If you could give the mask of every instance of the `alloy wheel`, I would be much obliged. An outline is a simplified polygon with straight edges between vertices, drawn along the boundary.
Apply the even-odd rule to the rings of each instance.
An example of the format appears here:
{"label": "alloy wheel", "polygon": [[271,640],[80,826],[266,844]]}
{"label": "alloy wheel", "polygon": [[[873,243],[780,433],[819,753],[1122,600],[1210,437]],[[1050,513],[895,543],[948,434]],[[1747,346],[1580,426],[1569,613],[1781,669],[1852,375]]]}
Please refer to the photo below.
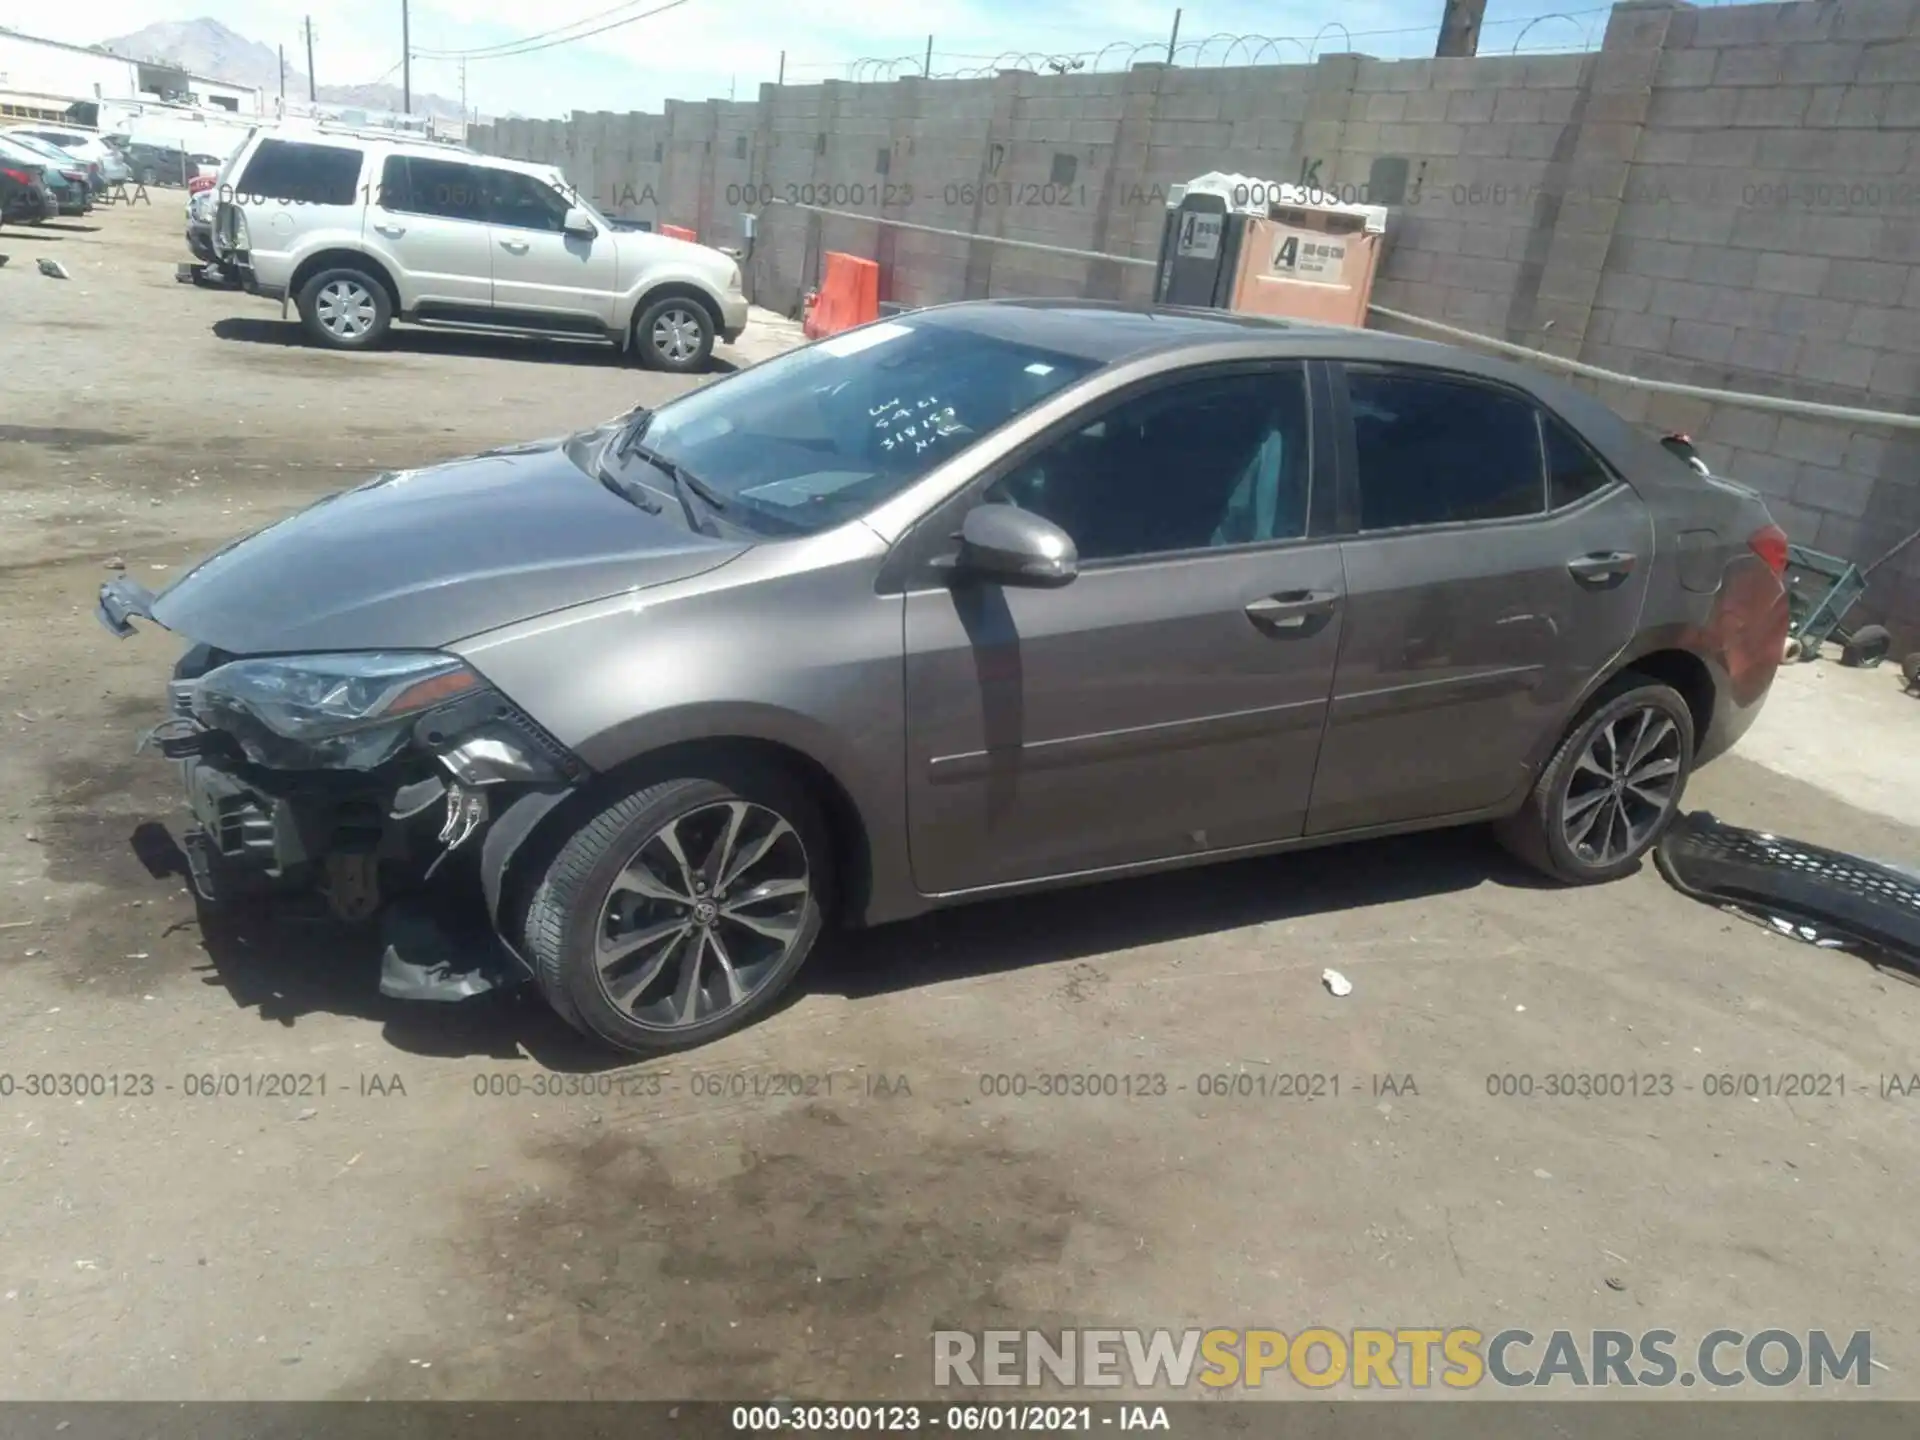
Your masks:
{"label": "alloy wheel", "polygon": [[688,307],[675,306],[660,313],[655,319],[651,332],[651,342],[658,353],[670,361],[683,364],[698,354],[705,332],[703,320]]}
{"label": "alloy wheel", "polygon": [[1649,706],[1631,710],[1596,728],[1570,774],[1560,809],[1563,833],[1570,849],[1583,864],[1599,868],[1620,862],[1643,847],[1674,808],[1682,781],[1683,738],[1674,720],[1657,708]]}
{"label": "alloy wheel", "polygon": [[350,280],[336,279],[321,288],[315,300],[315,311],[321,325],[331,334],[342,340],[355,340],[366,334],[374,324],[377,314],[374,297],[365,286]]}
{"label": "alloy wheel", "polygon": [[711,1020],[749,1001],[782,967],[800,937],[812,892],[806,849],[793,825],[770,808],[732,799],[695,808],[667,822],[638,847],[603,898],[595,943],[595,967],[606,999],[638,1025],[672,1032]]}

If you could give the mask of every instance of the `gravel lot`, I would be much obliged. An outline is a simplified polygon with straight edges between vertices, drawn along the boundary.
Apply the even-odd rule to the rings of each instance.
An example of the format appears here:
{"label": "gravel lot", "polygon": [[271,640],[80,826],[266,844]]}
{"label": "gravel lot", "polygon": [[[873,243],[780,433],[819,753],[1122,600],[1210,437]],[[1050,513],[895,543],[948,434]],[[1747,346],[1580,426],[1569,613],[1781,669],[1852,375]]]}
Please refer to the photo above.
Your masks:
{"label": "gravel lot", "polygon": [[[136,731],[156,721],[175,643],[161,631],[115,643],[90,614],[110,559],[151,585],[226,539],[371,472],[573,428],[678,389],[602,350],[411,332],[366,357],[317,353],[266,302],[178,285],[179,197],[0,240],[0,637],[0,1072],[155,1077],[153,1095],[0,1100],[0,1393],[10,1398],[926,1396],[935,1326],[1421,1325],[1874,1330],[1874,1394],[1920,1396],[1920,1242],[1904,1219],[1920,1164],[1920,1100],[1882,1099],[1880,1076],[1913,1072],[1920,990],[1848,957],[1791,944],[1674,894],[1651,869],[1600,891],[1539,889],[1474,832],[1370,844],[962,911],[848,939],[817,958],[796,1001],[748,1032],[671,1064],[615,1069],[538,1007],[512,998],[411,1009],[378,998],[374,949],[328,924],[202,927],[178,878],[148,868],[182,820],[168,766],[132,753]],[[1727,819],[1911,863],[1920,860],[1913,804],[1860,799],[1871,773],[1829,786],[1809,731],[1826,711],[1797,674],[1790,774],[1738,752],[1700,775],[1691,799]],[[1493,1099],[1489,1073],[1670,1071],[1671,1098]],[[981,1077],[1062,1070],[1169,1077],[1162,1098],[990,1098]],[[1701,1093],[1708,1073],[1843,1073],[1846,1098],[1727,1100]],[[1306,1101],[1201,1096],[1201,1075],[1337,1075],[1340,1096]],[[195,1095],[200,1076],[325,1075],[325,1096]],[[540,1077],[611,1077],[659,1094],[533,1094]],[[1887,674],[1852,678],[1899,728],[1920,722]],[[810,1076],[811,1095],[756,1094],[772,1074]],[[1419,1093],[1381,1098],[1373,1075],[1411,1076]],[[1337,1000],[1319,982],[1331,964],[1356,987]],[[38,256],[61,259],[71,280],[36,274]]]}

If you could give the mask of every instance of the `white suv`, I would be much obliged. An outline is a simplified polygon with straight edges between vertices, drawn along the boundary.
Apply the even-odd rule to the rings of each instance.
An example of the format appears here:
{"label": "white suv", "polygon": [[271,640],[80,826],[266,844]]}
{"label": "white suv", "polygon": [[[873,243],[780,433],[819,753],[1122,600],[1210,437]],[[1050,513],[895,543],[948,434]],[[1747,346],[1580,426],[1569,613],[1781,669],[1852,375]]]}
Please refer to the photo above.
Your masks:
{"label": "white suv", "polygon": [[717,338],[733,341],[745,327],[748,308],[737,263],[718,250],[646,232],[618,229],[578,196],[553,167],[510,161],[432,142],[262,129],[221,169],[213,247],[252,292],[296,306],[311,338],[334,349],[365,349],[378,343],[394,320],[609,339],[656,369],[687,373],[703,367]]}

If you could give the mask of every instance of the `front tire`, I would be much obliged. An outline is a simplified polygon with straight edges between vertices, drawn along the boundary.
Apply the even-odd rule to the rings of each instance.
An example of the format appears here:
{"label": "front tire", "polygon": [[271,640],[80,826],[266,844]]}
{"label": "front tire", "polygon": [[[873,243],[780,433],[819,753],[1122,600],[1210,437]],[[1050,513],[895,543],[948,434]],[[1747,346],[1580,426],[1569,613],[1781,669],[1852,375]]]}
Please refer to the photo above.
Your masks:
{"label": "front tire", "polygon": [[579,829],[551,862],[527,909],[524,950],[550,1003],[568,1022],[613,1046],[640,1054],[664,1053],[703,1044],[749,1023],[771,1007],[796,976],[821,932],[832,899],[832,856],[824,823],[804,788],[779,771],[717,763],[699,773],[651,784],[606,806]]}
{"label": "front tire", "polygon": [[1696,752],[1692,714],[1680,694],[1665,684],[1628,671],[1604,687],[1561,742],[1520,811],[1495,825],[1495,834],[1512,854],[1550,877],[1568,884],[1594,884],[1616,879],[1634,870],[1677,815]]}
{"label": "front tire", "polygon": [[302,286],[296,300],[303,326],[310,338],[324,347],[342,350],[362,350],[374,347],[384,338],[392,323],[392,304],[384,285],[372,275],[354,268],[344,267],[319,271]]}
{"label": "front tire", "polygon": [[635,320],[633,342],[646,368],[677,374],[694,373],[704,369],[712,353],[716,337],[714,318],[699,301],[683,296],[669,296],[646,306]]}

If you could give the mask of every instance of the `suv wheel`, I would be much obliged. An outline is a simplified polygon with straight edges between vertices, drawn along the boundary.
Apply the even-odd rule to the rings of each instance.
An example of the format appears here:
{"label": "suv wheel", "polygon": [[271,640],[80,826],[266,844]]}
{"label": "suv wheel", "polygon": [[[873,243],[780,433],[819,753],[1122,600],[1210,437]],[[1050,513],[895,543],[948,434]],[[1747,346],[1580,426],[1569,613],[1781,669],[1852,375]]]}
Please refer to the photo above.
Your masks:
{"label": "suv wheel", "polygon": [[711,354],[715,340],[714,322],[707,310],[696,300],[674,296],[659,300],[646,307],[636,319],[634,341],[643,362],[648,368],[674,373],[692,373],[703,368]]}
{"label": "suv wheel", "polygon": [[356,350],[369,348],[378,343],[392,325],[391,303],[384,286],[368,273],[349,268],[336,268],[318,272],[303,285],[296,300],[305,330],[316,342],[330,348]]}
{"label": "suv wheel", "polygon": [[551,1005],[574,1026],[621,1049],[659,1054],[701,1044],[741,1027],[767,1010],[798,973],[821,930],[831,897],[831,854],[819,813],[803,788],[778,772],[722,766],[706,774],[652,784],[611,804],[585,823],[554,858],[528,906],[524,950]]}
{"label": "suv wheel", "polygon": [[1692,716],[1682,696],[1666,685],[1629,671],[1605,686],[1557,749],[1521,810],[1494,827],[1504,846],[1526,863],[1565,883],[1582,884],[1609,881],[1631,872],[1676,816],[1693,761],[1695,738]]}

